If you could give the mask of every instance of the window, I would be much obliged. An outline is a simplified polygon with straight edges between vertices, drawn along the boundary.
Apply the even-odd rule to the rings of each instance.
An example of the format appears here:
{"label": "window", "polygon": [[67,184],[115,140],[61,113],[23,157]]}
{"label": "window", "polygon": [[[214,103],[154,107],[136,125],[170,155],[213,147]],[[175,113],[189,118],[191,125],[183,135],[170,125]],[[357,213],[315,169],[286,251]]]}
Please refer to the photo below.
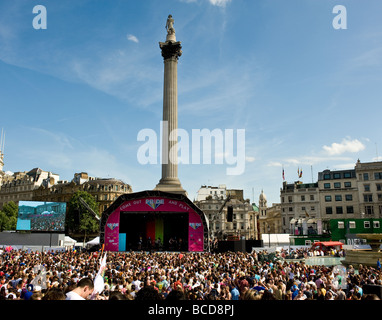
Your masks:
{"label": "window", "polygon": [[333,207],[326,207],[326,214],[332,214],[333,213],[332,208]]}
{"label": "window", "polygon": [[338,206],[340,207],[336,207],[336,214],[343,214],[343,210],[342,206]]}
{"label": "window", "polygon": [[370,185],[368,184],[366,185],[364,185],[364,190],[365,192],[369,192],[370,190]]}
{"label": "window", "polygon": [[304,211],[307,209],[305,207],[301,207],[301,210]]}
{"label": "window", "polygon": [[365,213],[368,214],[374,214],[374,210],[373,206],[365,206]]}
{"label": "window", "polygon": [[333,175],[333,179],[340,179],[341,177],[340,173],[334,173]]}
{"label": "window", "polygon": [[324,183],[324,188],[326,189],[330,189],[330,183]]}
{"label": "window", "polygon": [[344,187],[346,188],[350,188],[351,186],[351,182],[344,182]]}
{"label": "window", "polygon": [[292,201],[292,196],[288,196],[288,202],[291,203]]}
{"label": "window", "polygon": [[355,229],[356,227],[356,222],[354,221],[349,221],[349,229]]}
{"label": "window", "polygon": [[313,201],[314,201],[314,195],[310,195],[310,200]]}
{"label": "window", "polygon": [[325,202],[330,202],[332,200],[330,195],[326,196],[325,197]]}
{"label": "window", "polygon": [[293,211],[293,207],[290,207],[288,208],[290,213],[291,212]]}
{"label": "window", "polygon": [[351,214],[355,213],[354,212],[354,210],[353,206],[346,206],[346,213]]}
{"label": "window", "polygon": [[344,174],[344,178],[351,178],[351,172],[345,172]]}
{"label": "window", "polygon": [[303,194],[301,197],[301,201],[305,201],[305,196]]}
{"label": "window", "polygon": [[315,206],[311,206],[311,211],[315,211]]}
{"label": "window", "polygon": [[380,228],[380,222],[378,221],[373,221],[373,228]]}
{"label": "window", "polygon": [[341,188],[341,183],[340,182],[336,182],[335,184],[334,182],[334,188]]}
{"label": "window", "polygon": [[284,203],[284,197],[281,198],[282,201],[280,202]]}
{"label": "window", "polygon": [[364,194],[364,202],[373,202],[372,198],[372,194]]}
{"label": "window", "polygon": [[370,221],[364,221],[364,227],[365,229],[369,229],[370,227]]}
{"label": "window", "polygon": [[382,194],[380,193],[377,194],[378,200],[378,201],[382,201]]}
{"label": "window", "polygon": [[364,173],[363,175],[363,179],[364,181],[368,181],[369,180],[369,176],[368,173]]}
{"label": "window", "polygon": [[352,201],[352,195],[351,194],[347,194],[346,196],[345,194],[345,200],[348,201]]}
{"label": "window", "polygon": [[342,201],[342,195],[335,195],[335,201]]}
{"label": "window", "polygon": [[338,229],[344,229],[345,226],[343,221],[338,221]]}
{"label": "window", "polygon": [[324,174],[324,178],[323,176],[324,180],[329,180],[331,178],[330,175],[331,174]]}
{"label": "window", "polygon": [[374,175],[375,180],[381,180],[382,178],[382,172],[375,172]]}

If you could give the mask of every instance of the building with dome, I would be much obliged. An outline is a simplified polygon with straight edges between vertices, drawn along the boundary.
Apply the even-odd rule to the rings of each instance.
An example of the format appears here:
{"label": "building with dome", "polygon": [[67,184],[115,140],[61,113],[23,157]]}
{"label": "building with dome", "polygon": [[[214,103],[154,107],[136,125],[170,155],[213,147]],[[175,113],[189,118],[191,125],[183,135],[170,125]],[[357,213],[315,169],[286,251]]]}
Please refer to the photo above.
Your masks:
{"label": "building with dome", "polygon": [[267,198],[263,190],[262,189],[259,199],[258,211],[259,213],[258,218],[258,222],[259,230],[260,234],[269,234],[282,233],[282,227],[281,208],[280,204],[274,204],[270,207],[268,207]]}

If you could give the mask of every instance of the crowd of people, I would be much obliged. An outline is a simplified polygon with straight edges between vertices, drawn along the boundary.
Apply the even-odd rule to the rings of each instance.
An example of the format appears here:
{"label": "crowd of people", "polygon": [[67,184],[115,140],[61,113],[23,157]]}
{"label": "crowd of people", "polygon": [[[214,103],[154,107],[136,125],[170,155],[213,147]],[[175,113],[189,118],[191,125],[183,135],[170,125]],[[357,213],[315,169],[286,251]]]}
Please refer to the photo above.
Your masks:
{"label": "crowd of people", "polygon": [[[74,299],[117,300],[351,300],[380,299],[377,295],[363,292],[364,286],[370,284],[382,285],[382,271],[378,266],[370,267],[359,265],[356,269],[351,266],[345,268],[346,274],[340,274],[334,266],[309,266],[303,260],[291,262],[284,259],[281,253],[269,260],[263,258],[268,252],[255,252],[250,253],[236,252],[213,253],[207,252],[194,253],[188,252],[83,252],[72,250],[57,252],[37,252],[12,249],[9,252],[5,250],[0,253],[0,300],[69,300]],[[100,267],[101,257],[106,254],[106,267],[103,276],[103,290],[94,294],[94,283]]]}

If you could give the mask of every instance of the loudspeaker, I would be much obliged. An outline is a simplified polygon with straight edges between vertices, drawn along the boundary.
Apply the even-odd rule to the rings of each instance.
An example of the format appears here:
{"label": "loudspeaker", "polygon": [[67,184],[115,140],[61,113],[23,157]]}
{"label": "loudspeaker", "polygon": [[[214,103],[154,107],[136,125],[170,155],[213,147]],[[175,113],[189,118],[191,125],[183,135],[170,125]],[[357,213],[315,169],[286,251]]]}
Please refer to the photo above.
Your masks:
{"label": "loudspeaker", "polygon": [[233,220],[233,208],[232,206],[228,206],[227,209],[227,222],[232,222]]}
{"label": "loudspeaker", "polygon": [[246,247],[245,240],[236,240],[238,241],[233,241],[234,243],[234,252],[246,252]]}

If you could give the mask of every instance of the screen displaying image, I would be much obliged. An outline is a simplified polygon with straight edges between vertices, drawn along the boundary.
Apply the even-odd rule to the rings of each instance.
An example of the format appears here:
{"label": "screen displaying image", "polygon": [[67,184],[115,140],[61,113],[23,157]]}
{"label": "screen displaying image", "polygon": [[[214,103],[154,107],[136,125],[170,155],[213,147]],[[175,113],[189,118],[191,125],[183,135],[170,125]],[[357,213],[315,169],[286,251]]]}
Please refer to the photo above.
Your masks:
{"label": "screen displaying image", "polygon": [[47,202],[25,201],[20,201],[18,209],[18,216],[16,230],[23,231],[37,231],[58,232],[62,232],[65,230],[66,202]]}

